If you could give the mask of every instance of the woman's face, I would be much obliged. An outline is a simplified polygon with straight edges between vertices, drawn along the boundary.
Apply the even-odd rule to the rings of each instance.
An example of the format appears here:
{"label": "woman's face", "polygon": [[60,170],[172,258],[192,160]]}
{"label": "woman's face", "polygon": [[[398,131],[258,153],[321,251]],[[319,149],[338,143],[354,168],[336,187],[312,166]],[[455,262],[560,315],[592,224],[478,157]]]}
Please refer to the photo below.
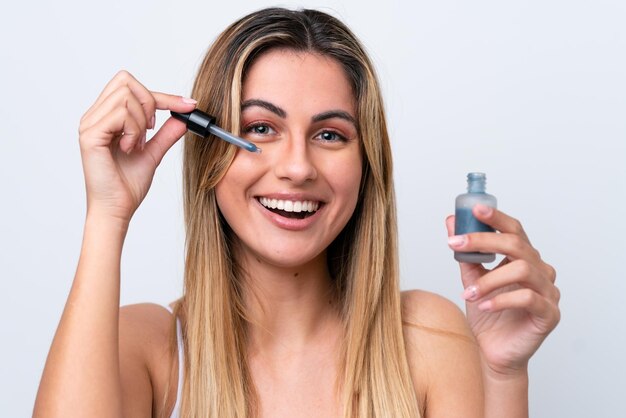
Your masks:
{"label": "woman's face", "polygon": [[241,243],[244,257],[253,256],[270,264],[283,267],[297,267],[323,256],[327,247],[345,226],[356,206],[362,170],[361,156],[356,123],[355,101],[350,84],[340,64],[332,59],[315,54],[276,49],[262,54],[250,67],[243,84],[241,126],[241,135],[263,149],[261,155],[239,150],[231,166],[216,188],[217,201],[223,215]]}

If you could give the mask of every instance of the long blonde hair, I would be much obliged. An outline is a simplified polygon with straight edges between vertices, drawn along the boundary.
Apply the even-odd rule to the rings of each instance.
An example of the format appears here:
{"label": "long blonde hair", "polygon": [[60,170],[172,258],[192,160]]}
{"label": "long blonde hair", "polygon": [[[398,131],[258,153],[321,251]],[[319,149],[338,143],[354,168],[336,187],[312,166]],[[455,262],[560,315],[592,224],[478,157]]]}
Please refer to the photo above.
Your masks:
{"label": "long blonde hair", "polygon": [[[218,124],[236,133],[240,131],[240,106],[242,86],[246,71],[257,56],[272,48],[287,48],[303,52],[312,52],[333,58],[342,65],[351,84],[356,101],[358,126],[363,158],[363,172],[358,205],[350,221],[328,249],[328,265],[339,292],[344,331],[338,380],[344,417],[416,417],[420,415],[407,361],[402,329],[400,293],[398,275],[396,214],[392,175],[391,153],[381,95],[372,65],[359,41],[340,21],[322,12],[310,10],[294,11],[272,7],[253,13],[230,25],[214,42],[200,67],[192,92],[199,108],[217,117]],[[232,252],[229,229],[217,206],[215,188],[234,158],[235,148],[220,140],[202,140],[187,134],[184,144],[184,207],[187,236],[184,287],[184,294],[177,306],[176,313],[182,319],[185,361],[181,417],[251,417],[257,414],[258,400],[246,359],[246,312],[242,296],[242,282]]]}

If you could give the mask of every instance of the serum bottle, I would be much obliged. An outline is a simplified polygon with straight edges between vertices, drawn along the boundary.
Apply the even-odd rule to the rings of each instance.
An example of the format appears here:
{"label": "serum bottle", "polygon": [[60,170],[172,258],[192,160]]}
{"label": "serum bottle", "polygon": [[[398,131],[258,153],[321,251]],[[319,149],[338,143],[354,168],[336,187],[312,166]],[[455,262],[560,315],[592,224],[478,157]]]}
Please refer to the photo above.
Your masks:
{"label": "serum bottle", "polygon": [[[462,194],[457,197],[455,203],[455,235],[461,235],[476,232],[496,232],[493,228],[476,219],[472,213],[472,209],[477,203],[495,208],[497,207],[497,201],[495,197],[486,193],[486,175],[483,173],[469,173],[467,176],[467,193]],[[495,254],[491,253],[469,252],[454,252],[455,261],[478,264],[491,262],[495,260]]]}

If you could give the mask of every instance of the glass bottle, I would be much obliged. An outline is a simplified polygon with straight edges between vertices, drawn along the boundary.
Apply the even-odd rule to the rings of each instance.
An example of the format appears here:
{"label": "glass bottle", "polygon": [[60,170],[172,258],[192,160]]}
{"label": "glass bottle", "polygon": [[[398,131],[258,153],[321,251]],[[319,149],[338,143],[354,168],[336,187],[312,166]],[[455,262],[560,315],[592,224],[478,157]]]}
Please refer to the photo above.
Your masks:
{"label": "glass bottle", "polygon": [[[486,193],[486,175],[483,173],[468,173],[467,178],[467,193],[457,196],[455,203],[455,235],[461,235],[476,232],[496,232],[493,228],[476,219],[472,213],[472,209],[477,203],[495,208],[497,207],[497,201],[494,196]],[[495,254],[491,253],[471,252],[455,252],[454,257],[457,261],[477,264],[491,262],[495,260]]]}

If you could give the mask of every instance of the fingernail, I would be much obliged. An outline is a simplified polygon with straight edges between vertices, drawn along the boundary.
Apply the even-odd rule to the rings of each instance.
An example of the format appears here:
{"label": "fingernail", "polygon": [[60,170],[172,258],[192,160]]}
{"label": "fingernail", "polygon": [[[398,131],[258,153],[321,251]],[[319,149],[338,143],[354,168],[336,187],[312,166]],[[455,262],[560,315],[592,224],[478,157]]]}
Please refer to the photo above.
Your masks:
{"label": "fingernail", "polygon": [[184,97],[181,97],[182,102],[188,104],[197,104],[197,101],[193,99]]}
{"label": "fingernail", "polygon": [[477,286],[473,285],[467,287],[464,291],[461,297],[465,300],[472,301],[476,299],[478,295],[478,290]]}
{"label": "fingernail", "polygon": [[491,300],[490,300],[482,302],[478,305],[478,309],[482,311],[489,311],[492,309],[493,305],[493,304]]}
{"label": "fingernail", "polygon": [[153,115],[150,121],[150,129],[154,129],[155,123],[155,115]]}
{"label": "fingernail", "polygon": [[463,246],[466,242],[466,237],[463,235],[459,235],[455,236],[452,236],[448,238],[448,244],[453,247],[458,248]]}
{"label": "fingernail", "polygon": [[485,205],[479,204],[477,204],[476,207],[476,211],[480,214],[484,216],[492,215],[490,214],[493,212],[493,208],[490,207]]}

